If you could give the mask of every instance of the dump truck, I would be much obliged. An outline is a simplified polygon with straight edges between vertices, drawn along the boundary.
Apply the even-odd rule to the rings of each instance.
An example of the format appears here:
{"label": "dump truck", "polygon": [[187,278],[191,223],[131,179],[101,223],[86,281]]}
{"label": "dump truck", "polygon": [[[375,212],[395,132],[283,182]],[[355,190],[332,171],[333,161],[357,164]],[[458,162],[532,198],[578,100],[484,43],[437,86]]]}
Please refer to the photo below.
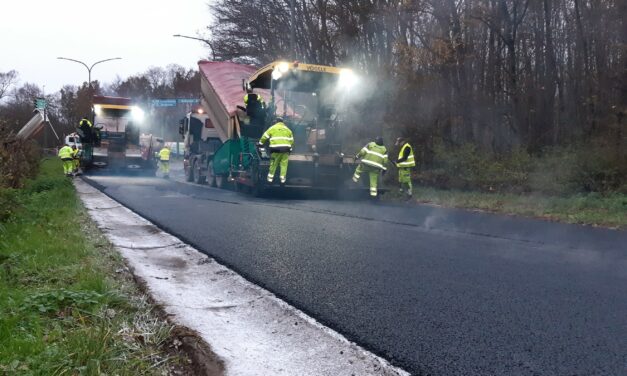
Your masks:
{"label": "dump truck", "polygon": [[[207,175],[208,165],[211,161],[215,152],[222,144],[221,138],[209,117],[201,106],[194,106],[190,112],[180,121],[179,132],[183,137],[183,163],[186,181],[201,184],[205,183]],[[216,185],[216,181],[210,181],[211,185]],[[224,186],[223,181],[219,185]]]}
{"label": "dump truck", "polygon": [[[294,134],[294,147],[289,157],[289,166],[285,188],[328,190],[336,191],[353,187],[348,183],[356,165],[354,157],[345,155],[342,151],[342,109],[337,107],[355,75],[350,70],[326,66],[278,61],[257,69],[249,65],[227,62],[200,61],[202,121],[205,129],[214,129],[212,141],[206,132],[207,138],[201,142],[215,142],[216,135],[222,143],[217,149],[203,153],[189,153],[185,158],[189,171],[188,178],[220,187],[232,184],[238,189],[260,195],[275,185],[266,182],[270,161],[268,152],[263,148],[258,148],[257,144],[265,130],[273,124],[275,116],[280,115]],[[254,94],[261,95],[268,104],[264,110],[254,116],[246,113],[243,100],[246,90],[254,90]]]}
{"label": "dump truck", "polygon": [[93,112],[93,127],[83,126],[77,130],[83,146],[83,151],[80,164],[85,167],[106,167],[112,170],[134,170],[155,173],[157,168],[154,152],[158,151],[163,144],[162,140],[158,139],[151,134],[142,132],[144,118],[144,114],[140,107],[134,104],[130,98],[102,96],[94,96],[92,108]]}

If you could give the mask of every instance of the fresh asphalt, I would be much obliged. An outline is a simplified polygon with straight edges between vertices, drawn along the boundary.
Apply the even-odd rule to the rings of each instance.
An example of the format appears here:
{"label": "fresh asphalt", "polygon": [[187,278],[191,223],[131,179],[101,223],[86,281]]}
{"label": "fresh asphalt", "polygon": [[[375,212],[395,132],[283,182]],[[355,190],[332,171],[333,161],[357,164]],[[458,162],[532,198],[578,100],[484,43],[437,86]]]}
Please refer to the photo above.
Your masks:
{"label": "fresh asphalt", "polygon": [[146,177],[89,176],[85,179],[113,198],[329,326],[416,375],[627,375],[627,232],[442,208],[319,199],[257,199],[235,192]]}

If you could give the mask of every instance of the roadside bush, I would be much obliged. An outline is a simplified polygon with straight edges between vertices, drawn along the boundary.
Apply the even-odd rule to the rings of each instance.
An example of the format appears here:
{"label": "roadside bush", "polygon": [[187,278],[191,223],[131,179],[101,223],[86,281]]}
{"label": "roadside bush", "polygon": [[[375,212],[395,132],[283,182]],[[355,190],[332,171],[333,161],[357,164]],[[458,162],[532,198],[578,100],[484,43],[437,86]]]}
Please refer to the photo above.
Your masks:
{"label": "roadside bush", "polygon": [[38,167],[41,156],[40,150],[34,141],[19,140],[10,135],[4,135],[0,132],[0,170],[0,187],[19,188],[23,186],[26,179],[34,177],[38,171]]}
{"label": "roadside bush", "polygon": [[475,145],[465,144],[458,148],[447,148],[441,143],[435,143],[433,150],[433,165],[420,173],[418,179],[420,183],[441,188],[469,190],[492,191],[507,191],[522,192],[527,190],[529,173],[532,165],[530,156],[525,151],[517,150],[508,155],[496,155],[479,150]]}
{"label": "roadside bush", "polygon": [[612,193],[627,193],[627,160],[614,150],[598,144],[572,146],[567,148],[555,148],[545,151],[542,156],[534,160],[534,166],[530,181],[530,186],[532,190],[555,195],[596,192],[607,194]]}
{"label": "roadside bush", "polygon": [[533,169],[530,175],[530,189],[535,192],[539,192],[552,195],[570,194],[577,191],[577,185],[574,181],[577,168],[577,156],[575,152],[567,148],[552,148],[544,152],[542,156],[536,157],[533,161]]}
{"label": "roadside bush", "polygon": [[431,162],[416,175],[419,184],[445,189],[452,189],[507,193],[537,192],[552,195],[566,195],[595,192],[604,194],[617,193],[627,193],[627,159],[614,148],[592,142],[588,144],[547,149],[539,156],[532,156],[524,150],[519,149],[507,154],[495,154],[483,151],[471,144],[465,144],[459,147],[448,147],[437,141],[433,146]]}

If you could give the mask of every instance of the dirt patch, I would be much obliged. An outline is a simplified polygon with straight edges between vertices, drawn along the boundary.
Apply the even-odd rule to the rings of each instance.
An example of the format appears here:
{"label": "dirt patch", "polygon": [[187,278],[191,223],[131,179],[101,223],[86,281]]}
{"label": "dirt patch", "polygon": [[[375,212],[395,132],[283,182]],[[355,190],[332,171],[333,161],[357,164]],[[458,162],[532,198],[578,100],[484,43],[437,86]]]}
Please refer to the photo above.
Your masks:
{"label": "dirt patch", "polygon": [[169,257],[165,258],[159,258],[157,261],[159,266],[161,266],[172,270],[176,270],[185,269],[187,266],[187,261],[181,258],[177,257]]}
{"label": "dirt patch", "polygon": [[193,367],[194,374],[199,375],[216,376],[220,376],[224,375],[224,364],[211,350],[207,344],[203,341],[197,333],[185,327],[180,326],[176,326],[172,332],[172,337],[176,339],[180,344],[179,348],[184,351],[191,358]]}

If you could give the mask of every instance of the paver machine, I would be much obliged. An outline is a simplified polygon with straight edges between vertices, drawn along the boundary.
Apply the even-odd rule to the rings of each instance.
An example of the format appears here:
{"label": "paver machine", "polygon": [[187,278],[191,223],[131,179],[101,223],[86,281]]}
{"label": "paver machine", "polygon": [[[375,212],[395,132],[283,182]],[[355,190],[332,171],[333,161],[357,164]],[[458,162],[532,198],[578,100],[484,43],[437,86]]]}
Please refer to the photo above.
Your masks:
{"label": "paver machine", "polygon": [[[276,115],[281,116],[286,124],[293,131],[295,144],[290,157],[286,183],[282,189],[308,189],[336,191],[352,187],[349,182],[357,161],[352,157],[344,155],[342,148],[342,127],[344,110],[341,106],[356,78],[351,70],[327,66],[280,61],[274,62],[243,77],[245,71],[250,70],[250,66],[233,63],[201,62],[200,67],[202,80],[201,91],[203,95],[201,103],[207,114],[212,127],[216,127],[223,143],[211,156],[207,163],[206,176],[209,183],[223,186],[231,182],[239,189],[259,195],[278,186],[266,182],[270,159],[265,149],[257,147],[258,141],[266,129],[272,125]],[[264,109],[253,114],[247,113],[243,105],[243,98],[247,89],[265,98],[266,105]],[[231,82],[225,82],[225,75],[214,72],[224,68],[224,64],[241,73],[233,76]],[[233,88],[239,84],[238,105],[233,106]],[[222,121],[213,121],[216,114],[227,114]],[[239,83],[234,82],[234,78],[241,78]]]}

